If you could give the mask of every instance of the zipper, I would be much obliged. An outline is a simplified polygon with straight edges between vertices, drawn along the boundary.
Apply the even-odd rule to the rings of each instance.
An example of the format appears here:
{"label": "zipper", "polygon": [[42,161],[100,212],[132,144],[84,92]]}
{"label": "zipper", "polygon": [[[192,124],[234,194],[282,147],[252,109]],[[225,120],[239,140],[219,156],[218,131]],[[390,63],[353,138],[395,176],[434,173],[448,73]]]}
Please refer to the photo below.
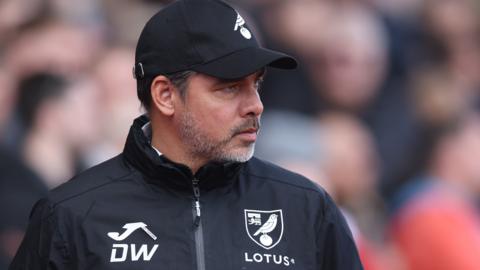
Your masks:
{"label": "zipper", "polygon": [[192,180],[192,184],[194,195],[194,222],[195,228],[198,228],[200,226],[201,216],[200,197],[200,191],[199,184],[198,186],[199,180],[195,178]]}
{"label": "zipper", "polygon": [[205,270],[205,255],[204,248],[203,231],[201,219],[200,191],[199,184],[199,180],[195,178],[192,181],[192,185],[194,196],[193,209],[194,227],[196,254],[197,270]]}

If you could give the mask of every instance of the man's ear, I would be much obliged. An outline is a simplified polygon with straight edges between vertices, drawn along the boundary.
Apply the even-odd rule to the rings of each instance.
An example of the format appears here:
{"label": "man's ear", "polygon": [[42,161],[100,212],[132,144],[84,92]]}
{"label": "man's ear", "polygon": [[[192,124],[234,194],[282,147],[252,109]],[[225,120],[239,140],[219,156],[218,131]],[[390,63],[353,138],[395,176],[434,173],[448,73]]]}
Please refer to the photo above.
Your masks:
{"label": "man's ear", "polygon": [[173,115],[174,111],[174,88],[169,79],[162,75],[158,75],[160,76],[155,77],[151,84],[151,90],[150,88],[152,99],[152,105],[157,109],[163,114],[167,116]]}

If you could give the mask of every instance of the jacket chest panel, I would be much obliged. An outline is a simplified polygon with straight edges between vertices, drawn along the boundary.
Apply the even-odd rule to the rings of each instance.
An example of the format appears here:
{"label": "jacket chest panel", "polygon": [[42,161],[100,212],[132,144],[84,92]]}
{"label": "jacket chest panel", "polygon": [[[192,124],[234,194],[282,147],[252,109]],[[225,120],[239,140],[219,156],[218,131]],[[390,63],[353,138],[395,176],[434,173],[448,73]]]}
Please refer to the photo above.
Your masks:
{"label": "jacket chest panel", "polygon": [[[305,227],[308,223],[303,215],[304,211],[299,211],[294,207],[295,203],[272,200],[259,203],[248,199],[239,199],[235,196],[218,196],[214,194],[204,194],[201,200],[202,214],[201,218],[205,267],[209,270],[240,269],[313,269],[316,262],[311,260],[315,257],[315,237],[313,228]],[[88,217],[81,225],[80,229],[85,236],[84,248],[87,252],[77,255],[86,258],[88,269],[197,269],[197,255],[194,219],[195,210],[193,197],[176,198],[163,195],[162,199],[155,201],[140,201],[134,204],[120,201],[115,204],[107,204],[97,203]]]}

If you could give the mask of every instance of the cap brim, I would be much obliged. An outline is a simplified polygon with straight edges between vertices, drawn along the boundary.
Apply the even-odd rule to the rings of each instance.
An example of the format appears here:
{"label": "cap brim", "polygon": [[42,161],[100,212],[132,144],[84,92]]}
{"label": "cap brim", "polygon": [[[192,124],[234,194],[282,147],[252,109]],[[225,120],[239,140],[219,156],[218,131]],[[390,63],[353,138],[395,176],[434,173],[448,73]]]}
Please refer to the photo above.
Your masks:
{"label": "cap brim", "polygon": [[235,79],[244,77],[257,71],[267,66],[282,69],[295,69],[297,66],[297,61],[292,57],[282,53],[259,47],[250,47],[216,59],[205,64],[192,67],[192,70],[222,79]]}

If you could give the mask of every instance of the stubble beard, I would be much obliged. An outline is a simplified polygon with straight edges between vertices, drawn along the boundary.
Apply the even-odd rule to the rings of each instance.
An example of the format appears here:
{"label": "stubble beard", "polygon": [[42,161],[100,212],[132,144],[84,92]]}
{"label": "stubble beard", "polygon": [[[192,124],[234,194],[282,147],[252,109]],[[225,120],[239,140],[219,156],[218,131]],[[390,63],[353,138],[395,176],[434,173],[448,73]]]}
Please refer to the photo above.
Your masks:
{"label": "stubble beard", "polygon": [[226,137],[220,140],[216,140],[210,137],[200,126],[198,122],[195,118],[189,111],[185,111],[181,119],[180,135],[187,148],[187,153],[193,160],[197,160],[201,159],[210,161],[223,162],[245,162],[252,158],[254,153],[255,143],[247,143],[244,145],[233,148],[229,144],[237,133],[241,132],[243,130],[253,127],[259,128],[259,121],[256,119],[251,119],[240,125],[231,129],[228,133]]}

